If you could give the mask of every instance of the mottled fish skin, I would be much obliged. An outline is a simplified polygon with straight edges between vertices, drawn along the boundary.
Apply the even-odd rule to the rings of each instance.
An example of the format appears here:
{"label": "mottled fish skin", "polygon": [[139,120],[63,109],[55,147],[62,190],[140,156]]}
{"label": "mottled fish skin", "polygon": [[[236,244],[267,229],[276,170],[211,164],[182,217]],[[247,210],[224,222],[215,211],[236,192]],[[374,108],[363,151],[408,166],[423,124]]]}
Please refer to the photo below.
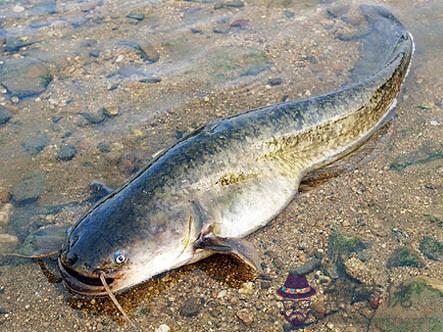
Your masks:
{"label": "mottled fish skin", "polygon": [[[337,160],[363,144],[392,114],[392,108],[408,69],[413,51],[412,36],[404,28],[400,34],[391,57],[381,70],[367,80],[328,94],[308,99],[283,103],[249,111],[205,126],[166,151],[128,183],[102,201],[77,223],[69,235],[59,260],[68,287],[80,293],[103,294],[102,286],[80,285],[71,276],[95,279],[97,270],[104,271],[109,278],[112,291],[121,290],[142,282],[158,274],[203,258],[212,253],[201,250],[194,250],[193,245],[203,229],[212,224],[214,234],[222,237],[241,238],[264,226],[292,200],[304,175],[311,171]],[[123,264],[114,263],[115,256],[122,252],[126,259]]]}

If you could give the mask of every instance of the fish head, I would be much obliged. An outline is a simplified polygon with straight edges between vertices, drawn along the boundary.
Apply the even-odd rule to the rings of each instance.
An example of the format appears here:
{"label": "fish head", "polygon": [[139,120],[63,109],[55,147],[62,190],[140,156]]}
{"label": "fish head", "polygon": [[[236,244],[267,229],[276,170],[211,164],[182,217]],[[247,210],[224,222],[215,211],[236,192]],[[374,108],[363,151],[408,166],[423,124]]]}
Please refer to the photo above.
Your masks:
{"label": "fish head", "polygon": [[105,295],[105,288],[100,279],[100,273],[104,276],[109,288],[114,292],[122,290],[135,285],[163,272],[184,264],[191,259],[193,254],[188,225],[190,207],[186,204],[176,205],[157,204],[149,207],[136,204],[120,197],[114,197],[94,208],[76,224],[69,233],[61,251],[58,262],[60,271],[64,282],[67,288],[76,293],[88,295]]}

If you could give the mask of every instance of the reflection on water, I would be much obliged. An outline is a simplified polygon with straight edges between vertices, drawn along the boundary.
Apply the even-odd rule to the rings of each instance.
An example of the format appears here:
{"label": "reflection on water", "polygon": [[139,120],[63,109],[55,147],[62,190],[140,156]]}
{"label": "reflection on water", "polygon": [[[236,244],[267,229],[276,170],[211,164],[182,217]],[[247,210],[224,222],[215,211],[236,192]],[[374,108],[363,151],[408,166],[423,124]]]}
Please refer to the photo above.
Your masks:
{"label": "reflection on water", "polygon": [[[375,69],[391,45],[388,32],[379,24],[372,25],[357,14],[357,0],[350,6],[336,1],[156,1],[79,1],[30,0],[26,1],[1,1],[0,6],[0,219],[0,248],[2,252],[30,250],[29,241],[37,230],[46,235],[38,245],[49,245],[59,233],[53,232],[73,224],[93,202],[89,186],[92,180],[99,179],[113,187],[119,186],[150,161],[156,154],[199,126],[217,118],[284,100],[308,97],[328,91],[364,77]],[[322,268],[309,276],[320,290],[317,305],[318,323],[307,330],[360,330],[369,324],[376,313],[367,303],[376,293],[386,298],[387,290],[416,275],[425,275],[442,280],[441,248],[443,217],[442,79],[437,69],[442,67],[443,5],[440,1],[418,1],[413,4],[392,0],[383,2],[413,33],[417,46],[414,62],[400,102],[392,141],[384,153],[355,171],[331,180],[297,199],[270,226],[250,238],[263,256],[264,275],[253,281],[242,280],[238,289],[225,279],[237,280],[239,267],[235,262],[216,259],[171,273],[121,297],[123,305],[142,326],[153,330],[164,323],[174,331],[190,330],[207,331],[281,331],[283,325],[274,293],[286,277],[288,271],[308,261],[315,255],[330,254],[333,229],[368,243],[366,250],[349,253],[342,265],[365,287],[331,282],[335,277]],[[0,325],[10,331],[34,330],[124,329],[114,309],[105,301],[72,298],[60,284],[50,284],[36,264],[4,258],[0,268]],[[392,258],[406,245],[411,246],[409,267],[392,265]],[[344,293],[358,294],[363,300],[354,302],[344,297]]]}

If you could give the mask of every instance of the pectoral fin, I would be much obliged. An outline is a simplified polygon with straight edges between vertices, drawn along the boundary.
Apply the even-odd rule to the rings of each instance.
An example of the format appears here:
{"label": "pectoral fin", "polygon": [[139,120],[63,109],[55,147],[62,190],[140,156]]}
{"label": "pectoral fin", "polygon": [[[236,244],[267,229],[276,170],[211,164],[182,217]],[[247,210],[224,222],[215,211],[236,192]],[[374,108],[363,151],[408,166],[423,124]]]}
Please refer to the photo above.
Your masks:
{"label": "pectoral fin", "polygon": [[229,238],[218,237],[211,233],[211,234],[201,236],[194,245],[195,249],[209,250],[215,253],[226,254],[230,254],[235,256],[243,262],[257,271],[261,270],[259,262],[259,257],[257,251],[254,246],[245,240],[241,239]]}

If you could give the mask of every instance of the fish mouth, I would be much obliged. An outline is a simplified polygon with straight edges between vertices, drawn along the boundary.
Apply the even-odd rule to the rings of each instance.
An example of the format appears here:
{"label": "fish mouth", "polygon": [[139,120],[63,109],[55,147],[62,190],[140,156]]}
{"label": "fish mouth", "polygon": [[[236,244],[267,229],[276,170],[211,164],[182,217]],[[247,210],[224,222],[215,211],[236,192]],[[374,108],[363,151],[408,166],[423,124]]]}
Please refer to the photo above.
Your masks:
{"label": "fish mouth", "polygon": [[[106,295],[107,293],[99,276],[98,272],[96,276],[87,275],[82,274],[63,264],[62,260],[59,257],[58,261],[58,265],[65,287],[74,293],[84,295],[91,295],[95,296]],[[106,282],[111,289],[116,280],[116,278],[105,276]]]}

